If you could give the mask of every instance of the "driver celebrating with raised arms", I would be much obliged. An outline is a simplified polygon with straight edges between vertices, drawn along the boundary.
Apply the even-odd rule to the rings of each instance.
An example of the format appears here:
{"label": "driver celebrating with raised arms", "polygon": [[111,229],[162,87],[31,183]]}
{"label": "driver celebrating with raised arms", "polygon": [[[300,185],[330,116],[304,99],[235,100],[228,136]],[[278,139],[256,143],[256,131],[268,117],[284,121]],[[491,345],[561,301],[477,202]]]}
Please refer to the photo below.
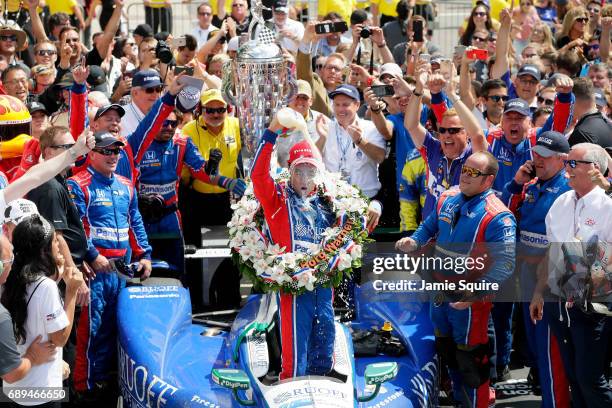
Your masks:
{"label": "driver celebrating with raised arms", "polygon": [[[254,193],[262,207],[272,241],[286,252],[306,252],[320,243],[323,239],[322,232],[335,223],[335,215],[330,206],[316,194],[315,176],[323,167],[319,153],[311,142],[301,141],[291,148],[288,161],[290,172],[289,184],[276,183],[270,175],[270,164],[272,152],[277,138],[284,130],[276,116],[266,131],[256,152],[251,172]],[[335,332],[332,301],[333,289],[319,286],[300,295],[278,292],[279,299],[282,364],[280,379],[309,375],[324,375],[331,371]]]}

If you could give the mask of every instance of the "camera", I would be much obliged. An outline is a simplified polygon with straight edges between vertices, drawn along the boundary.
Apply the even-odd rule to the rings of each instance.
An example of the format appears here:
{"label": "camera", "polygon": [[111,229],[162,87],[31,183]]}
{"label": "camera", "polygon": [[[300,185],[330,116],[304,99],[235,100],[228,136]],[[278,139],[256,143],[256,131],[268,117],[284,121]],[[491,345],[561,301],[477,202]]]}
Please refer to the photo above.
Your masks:
{"label": "camera", "polygon": [[370,37],[372,33],[371,29],[369,28],[370,27],[364,26],[361,31],[360,33],[360,37],[364,39],[366,39]]}
{"label": "camera", "polygon": [[173,61],[173,56],[172,52],[170,48],[165,41],[161,40],[157,42],[157,44],[155,52],[157,57],[160,61],[160,62],[165,64],[169,64]]}

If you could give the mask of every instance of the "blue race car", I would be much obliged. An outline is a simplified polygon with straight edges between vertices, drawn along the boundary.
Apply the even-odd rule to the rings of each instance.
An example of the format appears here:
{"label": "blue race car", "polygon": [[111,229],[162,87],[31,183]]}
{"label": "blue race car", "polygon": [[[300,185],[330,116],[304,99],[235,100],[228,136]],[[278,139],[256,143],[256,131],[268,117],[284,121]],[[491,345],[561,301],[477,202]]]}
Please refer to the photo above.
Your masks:
{"label": "blue race car", "polygon": [[122,291],[118,303],[119,349],[119,378],[123,407],[229,407],[252,406],[276,408],[319,407],[429,407],[437,405],[438,364],[435,356],[433,330],[429,320],[427,304],[414,299],[399,301],[396,293],[388,296],[377,294],[367,285],[356,290],[356,319],[349,323],[336,322],[333,376],[310,376],[277,381],[280,364],[280,344],[277,324],[278,314],[275,295],[251,295],[231,323],[215,322],[216,311],[203,316],[193,316],[189,292],[178,285],[172,286],[129,286]]}

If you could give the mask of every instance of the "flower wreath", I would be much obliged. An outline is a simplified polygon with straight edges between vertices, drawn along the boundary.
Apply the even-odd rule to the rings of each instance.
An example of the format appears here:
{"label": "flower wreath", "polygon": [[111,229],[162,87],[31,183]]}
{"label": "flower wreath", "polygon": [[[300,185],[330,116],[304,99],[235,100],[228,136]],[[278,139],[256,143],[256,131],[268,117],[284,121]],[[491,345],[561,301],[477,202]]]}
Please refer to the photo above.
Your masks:
{"label": "flower wreath", "polygon": [[[324,238],[315,251],[304,253],[289,252],[270,241],[262,208],[253,192],[252,182],[249,184],[241,200],[237,203],[232,205],[233,215],[228,225],[233,259],[243,274],[252,281],[256,290],[268,292],[281,290],[285,293],[300,294],[307,290],[312,290],[318,286],[328,287],[337,286],[342,282],[343,275],[351,275],[353,268],[361,267],[362,247],[365,242],[369,242],[366,217],[368,202],[358,189],[341,179],[340,174],[322,171],[315,177],[316,193],[330,204],[336,216],[336,223],[322,233]],[[275,178],[276,183],[286,184],[289,179],[289,173],[285,171]]]}

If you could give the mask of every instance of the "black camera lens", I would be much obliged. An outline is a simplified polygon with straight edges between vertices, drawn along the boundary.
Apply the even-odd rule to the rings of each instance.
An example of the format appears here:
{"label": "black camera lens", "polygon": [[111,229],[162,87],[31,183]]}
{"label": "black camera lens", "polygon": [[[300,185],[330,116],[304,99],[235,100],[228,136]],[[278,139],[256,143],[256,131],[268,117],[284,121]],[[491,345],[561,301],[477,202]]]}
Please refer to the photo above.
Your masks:
{"label": "black camera lens", "polygon": [[172,52],[166,42],[161,40],[157,42],[156,52],[155,50],[157,58],[162,62],[162,63],[167,64],[171,63],[173,59],[173,55]]}
{"label": "black camera lens", "polygon": [[371,30],[369,27],[365,26],[366,27],[363,27],[360,33],[360,37],[364,39],[366,39],[370,37],[372,33],[371,34]]}

